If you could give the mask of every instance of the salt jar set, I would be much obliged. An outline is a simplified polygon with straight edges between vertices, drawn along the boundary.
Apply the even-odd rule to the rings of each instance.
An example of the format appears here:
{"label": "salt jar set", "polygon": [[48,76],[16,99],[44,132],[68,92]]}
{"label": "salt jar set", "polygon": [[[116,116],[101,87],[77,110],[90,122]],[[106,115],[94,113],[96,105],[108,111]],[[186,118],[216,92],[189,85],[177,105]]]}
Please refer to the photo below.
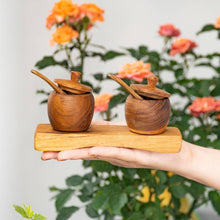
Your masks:
{"label": "salt jar set", "polygon": [[[89,87],[79,83],[81,77],[81,73],[73,71],[71,73],[71,80],[55,79],[54,83],[40,73],[34,70],[30,71],[43,79],[55,90],[50,93],[48,100],[48,114],[50,123],[54,130],[60,131],[79,132],[88,130],[91,124],[94,112],[94,97],[92,93],[92,89]],[[171,108],[169,100],[170,94],[155,87],[158,80],[158,78],[154,76],[149,76],[147,85],[139,84],[131,84],[130,87],[115,75],[109,74],[109,77],[116,81],[130,93],[126,100],[125,107],[125,116],[128,127],[132,132],[140,134],[161,134],[166,130],[169,120]]]}

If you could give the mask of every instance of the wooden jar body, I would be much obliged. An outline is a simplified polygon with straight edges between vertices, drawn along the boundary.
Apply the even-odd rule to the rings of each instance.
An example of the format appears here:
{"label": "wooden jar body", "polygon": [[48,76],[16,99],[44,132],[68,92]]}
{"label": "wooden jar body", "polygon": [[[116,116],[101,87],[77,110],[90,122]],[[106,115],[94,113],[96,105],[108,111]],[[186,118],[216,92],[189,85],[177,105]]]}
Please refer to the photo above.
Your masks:
{"label": "wooden jar body", "polygon": [[125,116],[127,124],[130,130],[133,132],[141,134],[159,134],[165,131],[166,128],[169,122],[171,108],[169,98],[155,100],[157,99],[151,99],[139,100],[129,95],[127,98],[125,106]]}
{"label": "wooden jar body", "polygon": [[67,94],[65,95],[59,94],[54,91],[50,94],[48,101],[48,114],[51,125],[52,126],[54,130],[63,131],[73,131],[77,132],[82,131],[86,131],[90,126],[93,117],[94,111],[94,98],[92,94],[93,93],[79,94],[81,95],[73,94]]}

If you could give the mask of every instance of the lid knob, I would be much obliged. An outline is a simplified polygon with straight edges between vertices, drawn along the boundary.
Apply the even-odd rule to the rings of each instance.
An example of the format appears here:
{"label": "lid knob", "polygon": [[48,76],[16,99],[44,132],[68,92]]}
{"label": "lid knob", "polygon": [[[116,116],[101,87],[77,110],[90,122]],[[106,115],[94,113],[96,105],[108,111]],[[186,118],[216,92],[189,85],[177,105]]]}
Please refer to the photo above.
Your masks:
{"label": "lid knob", "polygon": [[75,82],[79,82],[80,78],[81,80],[81,75],[83,75],[79,72],[75,71],[71,71],[71,80]]}
{"label": "lid knob", "polygon": [[157,77],[153,75],[151,76],[150,76],[147,78],[148,82],[147,86],[149,86],[147,87],[151,89],[155,88],[158,81],[158,77]]}

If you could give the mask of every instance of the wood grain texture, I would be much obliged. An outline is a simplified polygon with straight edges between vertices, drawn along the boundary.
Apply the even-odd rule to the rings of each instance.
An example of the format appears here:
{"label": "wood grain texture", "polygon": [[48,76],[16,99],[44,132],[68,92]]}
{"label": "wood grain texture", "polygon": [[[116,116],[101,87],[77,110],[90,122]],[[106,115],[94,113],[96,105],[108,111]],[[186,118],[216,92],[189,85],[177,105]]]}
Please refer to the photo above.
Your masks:
{"label": "wood grain texture", "polygon": [[92,94],[93,93],[88,93],[79,95],[73,94],[63,95],[59,94],[54,91],[50,94],[48,101],[48,114],[50,122],[52,126],[55,130],[64,131],[84,131],[88,129],[91,123],[93,117],[94,109],[94,98]]}
{"label": "wood grain texture", "polygon": [[127,124],[131,131],[142,134],[159,134],[165,131],[169,121],[171,108],[169,99],[162,99],[156,100],[152,99],[146,100],[140,100],[133,98],[130,94],[127,98],[125,106],[125,116]]}
{"label": "wood grain texture", "polygon": [[65,92],[50,80],[45,76],[37,71],[35,70],[31,70],[31,72],[39,77],[48,83],[57,93],[62,94],[67,94]]}
{"label": "wood grain texture", "polygon": [[113,74],[108,74],[109,77],[118,83],[124,88],[134,97],[140,100],[142,100],[144,99],[140,96],[131,88],[122,80],[120,78]]}
{"label": "wood grain texture", "polygon": [[112,146],[119,147],[140,149],[145,150],[157,152],[174,153],[179,152],[181,148],[182,138],[180,131],[174,127],[168,127],[165,132],[159,135],[141,135],[130,132],[127,126],[109,125],[94,125],[90,127],[87,131],[83,132],[61,132],[53,130],[50,124],[39,124],[36,130],[35,135],[35,149],[39,151],[57,151],[68,150],[87,147],[96,146],[102,146],[107,147]]}
{"label": "wood grain texture", "polygon": [[138,94],[143,96],[146,97],[156,99],[161,99],[170,97],[170,93],[167,92],[163,90],[156,88],[156,84],[158,81],[158,77],[157,77],[153,75],[147,78],[148,82],[148,84],[147,85],[141,84],[131,84],[130,87],[135,90]]}
{"label": "wood grain texture", "polygon": [[81,91],[83,93],[92,92],[92,89],[91,88],[87,86],[71,80],[61,79],[55,79],[54,82],[55,82],[59,85],[64,87],[69,88],[73,90],[76,89],[74,90]]}

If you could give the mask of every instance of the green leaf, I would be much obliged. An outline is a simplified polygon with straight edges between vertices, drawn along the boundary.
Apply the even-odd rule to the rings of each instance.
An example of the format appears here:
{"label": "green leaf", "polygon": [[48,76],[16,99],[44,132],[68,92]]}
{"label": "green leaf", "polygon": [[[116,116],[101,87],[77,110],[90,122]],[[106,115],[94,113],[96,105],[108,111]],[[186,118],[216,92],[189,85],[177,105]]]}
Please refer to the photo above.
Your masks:
{"label": "green leaf", "polygon": [[90,20],[88,16],[85,16],[83,19],[83,30],[87,30],[88,25],[90,22]]}
{"label": "green leaf", "polygon": [[216,139],[216,140],[212,142],[212,147],[214,147],[216,149],[220,149],[220,140],[218,139]]}
{"label": "green leaf", "polygon": [[45,220],[48,219],[40,214],[35,214],[33,220]]}
{"label": "green leaf", "polygon": [[83,193],[81,194],[88,195],[86,196],[91,195],[93,194],[93,187],[94,187],[93,183],[89,182],[89,183],[84,185],[80,191]]}
{"label": "green leaf", "polygon": [[174,184],[181,183],[184,179],[184,177],[176,175],[174,175],[170,177],[169,180],[169,184]]}
{"label": "green leaf", "polygon": [[71,71],[75,71],[83,73],[82,72],[82,66],[80,65],[76,66],[75,66],[71,68]]}
{"label": "green leaf", "polygon": [[63,207],[65,204],[71,197],[74,191],[75,190],[69,189],[64,189],[66,190],[62,190],[58,193],[60,194],[57,194],[55,198],[56,198],[55,204],[56,208],[57,212],[58,211],[63,208]]}
{"label": "green leaf", "polygon": [[192,181],[191,182],[191,183],[189,187],[187,189],[188,192],[196,199],[200,197],[205,191],[205,186],[199,183]]}
{"label": "green leaf", "polygon": [[136,193],[141,191],[136,187],[132,185],[128,186],[127,185],[125,189],[124,189],[126,193],[130,194],[131,193]]}
{"label": "green leaf", "polygon": [[102,172],[111,172],[109,171],[113,170],[114,166],[107,162],[103,161],[92,161],[91,164],[92,168],[97,171]]}
{"label": "green leaf", "polygon": [[210,191],[209,194],[209,198],[212,204],[212,205],[217,213],[218,213],[219,216],[220,214],[220,196],[219,192],[215,191]]}
{"label": "green leaf", "polygon": [[24,205],[25,211],[28,217],[28,218],[32,218],[34,216],[34,212],[29,204],[28,206]]}
{"label": "green leaf", "polygon": [[93,208],[91,204],[88,204],[86,207],[86,212],[88,216],[92,218],[96,218],[100,216],[99,215],[97,211]]}
{"label": "green leaf", "polygon": [[160,60],[160,54],[156,51],[152,51],[148,53],[150,63],[151,62],[159,62]]}
{"label": "green leaf", "polygon": [[175,86],[173,84],[169,83],[164,83],[163,85],[163,89],[171,94],[174,94],[175,92],[175,90],[173,86]]}
{"label": "green leaf", "polygon": [[41,101],[40,104],[44,104],[48,103],[48,99],[45,99]]}
{"label": "green leaf", "polygon": [[85,180],[91,181],[92,177],[93,177],[93,173],[88,173],[84,175],[83,178]]}
{"label": "green leaf", "polygon": [[141,56],[142,57],[148,54],[148,47],[143,45],[139,46],[139,53]]}
{"label": "green leaf", "polygon": [[91,202],[92,207],[96,210],[105,210],[108,206],[109,196],[108,194],[110,193],[101,191],[99,192],[98,192],[92,200],[92,204]]}
{"label": "green leaf", "polygon": [[147,207],[146,207],[144,211],[144,215],[148,220],[148,218],[151,219],[151,218],[154,214],[156,210],[156,208],[155,204],[151,203],[149,203]]}
{"label": "green leaf", "polygon": [[84,179],[80,176],[78,175],[74,175],[66,179],[66,184],[69,186],[76,186],[82,184],[83,180]]}
{"label": "green leaf", "polygon": [[92,88],[93,90],[93,84],[91,82],[87,81],[84,81],[84,79],[81,83]]}
{"label": "green leaf", "polygon": [[122,166],[121,170],[123,173],[125,177],[132,179],[136,173],[137,169],[133,168],[123,168]]}
{"label": "green leaf", "polygon": [[141,212],[135,212],[131,214],[127,219],[128,220],[145,220],[145,218]]}
{"label": "green leaf", "polygon": [[111,196],[109,200],[110,209],[112,210],[113,214],[118,215],[120,215],[121,212],[120,211],[123,206],[127,203],[128,199],[126,193],[119,193],[121,194],[116,194]]}
{"label": "green leaf", "polygon": [[92,198],[94,184],[90,182],[89,183],[84,185],[80,190],[81,194],[77,197],[83,202],[85,202],[91,200],[91,196]]}
{"label": "green leaf", "polygon": [[98,87],[93,88],[93,92],[97,94],[99,94],[101,90],[101,87],[98,86]]}
{"label": "green leaf", "polygon": [[90,200],[91,200],[91,196],[81,195],[79,195],[78,198],[79,198],[81,202],[86,202]]}
{"label": "green leaf", "polygon": [[49,187],[49,189],[51,192],[58,191],[62,190],[54,186],[51,187]]}
{"label": "green leaf", "polygon": [[126,49],[130,54],[130,55],[136,59],[137,60],[141,59],[140,58],[140,56],[139,52],[132,48],[126,48]]}
{"label": "green leaf", "polygon": [[53,56],[46,56],[42,58],[43,59],[39,61],[34,65],[39,69],[43,69],[47,67],[52,66],[58,65],[64,67],[64,68],[68,68],[68,62],[66,60],[60,61],[56,61]]}
{"label": "green leaf", "polygon": [[197,32],[197,36],[198,35],[202,33],[210,31],[215,30],[215,28],[213,24],[208,24],[204,26],[203,26],[201,30]]}
{"label": "green leaf", "polygon": [[185,187],[183,186],[185,185],[175,185],[170,187],[170,191],[173,195],[175,197],[179,199],[180,198],[186,197],[185,196],[185,195],[187,192]]}
{"label": "green leaf", "polygon": [[158,178],[159,176],[160,182],[158,182],[162,185],[163,184],[167,181],[167,176],[165,172],[163,171],[157,170],[156,175]]}
{"label": "green leaf", "polygon": [[63,208],[59,210],[59,213],[56,219],[57,220],[65,220],[69,219],[72,215],[74,213],[79,210],[79,208],[74,206],[69,206],[71,207],[63,207]]}
{"label": "green leaf", "polygon": [[141,169],[137,169],[137,173],[141,179],[146,180],[147,178],[147,176],[151,175],[150,172],[150,170],[148,169],[143,169],[139,168]]}
{"label": "green leaf", "polygon": [[36,93],[39,94],[43,94],[48,96],[50,93],[51,92],[47,92],[44,90],[37,90]]}
{"label": "green leaf", "polygon": [[82,162],[84,168],[86,168],[90,167],[92,161],[88,160],[83,160],[83,164]]}
{"label": "green leaf", "polygon": [[95,79],[99,81],[103,81],[104,77],[103,73],[98,73],[93,75]]}
{"label": "green leaf", "polygon": [[109,104],[109,110],[120,104],[124,103],[126,100],[127,96],[123,94],[120,93],[116,95],[111,98]]}
{"label": "green leaf", "polygon": [[27,218],[29,217],[27,215],[25,209],[20,206],[16,205],[13,205],[14,208],[16,212],[18,212],[22,217]]}
{"label": "green leaf", "polygon": [[109,51],[102,56],[102,60],[105,61],[113,59],[116,57],[126,55],[123,53],[111,50]]}
{"label": "green leaf", "polygon": [[106,212],[104,213],[105,217],[104,215],[104,220],[114,220],[114,216],[109,213],[110,212]]}
{"label": "green leaf", "polygon": [[175,73],[175,76],[178,80],[179,77],[183,76],[184,72],[183,68],[180,68],[176,69],[174,73]]}

